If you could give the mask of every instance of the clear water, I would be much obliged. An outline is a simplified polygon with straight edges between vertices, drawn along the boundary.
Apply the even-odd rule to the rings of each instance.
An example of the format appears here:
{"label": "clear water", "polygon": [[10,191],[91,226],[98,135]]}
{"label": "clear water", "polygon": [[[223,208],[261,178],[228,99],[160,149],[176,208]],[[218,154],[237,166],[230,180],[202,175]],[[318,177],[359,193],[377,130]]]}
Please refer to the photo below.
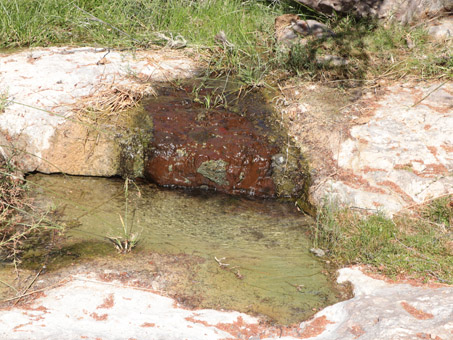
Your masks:
{"label": "clear water", "polygon": [[[297,212],[292,204],[268,200],[254,200],[207,192],[193,192],[161,189],[151,184],[128,185],[128,209],[126,213],[124,181],[120,179],[38,175],[26,178],[37,191],[37,201],[56,206],[62,213],[64,222],[77,226],[70,230],[71,242],[83,242],[94,239],[104,242],[103,236],[118,236],[122,234],[121,216],[133,230],[140,233],[140,242],[135,251],[139,257],[141,252],[157,252],[167,254],[185,253],[206,259],[194,271],[193,279],[180,288],[203,297],[201,307],[223,308],[263,314],[281,324],[289,324],[309,317],[315,310],[337,302],[336,293],[321,264],[309,251],[310,243],[306,235],[312,220]],[[215,257],[228,265],[229,270],[222,269],[216,261]]]}

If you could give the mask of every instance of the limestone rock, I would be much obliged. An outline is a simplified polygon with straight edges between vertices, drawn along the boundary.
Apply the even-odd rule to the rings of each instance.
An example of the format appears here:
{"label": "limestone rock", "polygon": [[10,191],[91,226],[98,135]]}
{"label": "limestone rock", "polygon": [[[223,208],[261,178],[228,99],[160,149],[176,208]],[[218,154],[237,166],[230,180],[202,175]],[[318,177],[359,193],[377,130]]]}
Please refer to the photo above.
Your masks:
{"label": "limestone rock", "polygon": [[359,98],[318,84],[294,84],[282,89],[286,104],[278,108],[287,125],[289,132],[308,159],[312,176],[311,197],[317,204],[321,204],[326,200],[333,203],[357,208],[363,211],[382,212],[391,215],[405,208],[419,204],[436,197],[453,193],[453,86],[452,82],[410,83],[385,85],[375,92],[361,93]]}
{"label": "limestone rock", "polygon": [[331,36],[335,34],[324,24],[314,20],[301,20],[298,15],[292,14],[286,14],[276,17],[274,26],[277,43],[287,45],[285,46],[290,46],[295,43],[299,43],[304,44],[304,37],[311,36],[315,38],[320,38],[326,36]]}
{"label": "limestone rock", "polygon": [[318,188],[318,198],[326,195],[341,202],[362,208],[382,210],[390,213],[398,211],[408,206],[421,203],[428,199],[453,192],[453,179],[451,175],[453,168],[452,148],[453,144],[453,83],[441,84],[416,85],[408,84],[387,88],[387,94],[376,102],[367,102],[370,107],[374,107],[374,116],[365,124],[353,126],[350,130],[350,137],[343,141],[335,157],[338,163],[340,175],[335,179],[330,179]]}
{"label": "limestone rock", "polygon": [[401,340],[424,339],[451,339],[453,326],[452,310],[453,302],[453,287],[446,287],[433,288],[412,286],[408,284],[392,284],[366,276],[359,269],[343,268],[339,272],[338,282],[351,282],[354,288],[354,298],[326,308],[314,316],[312,320],[301,323],[301,333],[314,328],[317,321],[322,320],[324,325],[309,339],[316,340],[351,340],[359,338],[365,340],[380,340],[397,339]]}
{"label": "limestone rock", "polygon": [[125,100],[132,94],[140,97],[149,92],[150,85],[142,85],[158,81],[192,77],[198,72],[197,64],[177,51],[146,51],[134,53],[113,51],[104,49],[88,48],[52,47],[46,48],[32,49],[10,54],[0,53],[0,82],[5,105],[0,115],[0,153],[7,157],[15,156],[16,163],[24,172],[39,171],[46,173],[63,172],[70,174],[111,176],[121,174],[121,146],[117,135],[126,133],[123,129],[117,129],[122,118],[117,112],[108,112],[109,106],[120,96],[125,93]]}
{"label": "limestone rock", "polygon": [[428,27],[428,33],[434,38],[438,40],[443,40],[452,39],[453,37],[453,17],[451,16],[449,17],[440,19],[439,21],[435,22]]}
{"label": "limestone rock", "polygon": [[6,339],[54,339],[111,338],[164,339],[172,340],[259,339],[271,340],[278,339],[293,340],[300,339],[323,340],[376,340],[451,339],[453,327],[452,309],[453,301],[453,286],[435,287],[390,283],[367,276],[358,268],[344,268],[339,271],[338,282],[351,282],[354,290],[354,297],[321,310],[311,319],[294,326],[284,327],[269,325],[258,318],[234,311],[194,310],[183,308],[174,300],[130,283],[117,280],[108,283],[91,273],[83,273],[67,277],[57,285],[51,286],[33,300],[0,310],[0,337]]}

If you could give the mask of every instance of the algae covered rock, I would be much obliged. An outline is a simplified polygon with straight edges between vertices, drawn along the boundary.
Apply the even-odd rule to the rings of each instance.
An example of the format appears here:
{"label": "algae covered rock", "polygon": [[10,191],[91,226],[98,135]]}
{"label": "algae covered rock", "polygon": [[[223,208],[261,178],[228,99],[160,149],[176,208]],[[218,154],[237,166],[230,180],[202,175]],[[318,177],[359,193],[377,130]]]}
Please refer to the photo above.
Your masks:
{"label": "algae covered rock", "polygon": [[[159,91],[168,94],[149,101],[145,106],[154,123],[154,136],[149,148],[145,165],[145,176],[160,185],[197,188],[209,188],[231,194],[243,194],[261,197],[299,197],[308,191],[306,186],[309,181],[308,167],[298,148],[288,139],[288,135],[277,121],[273,110],[266,102],[266,98],[258,91],[242,97],[235,106],[208,108],[192,100],[187,94],[192,92],[191,84],[182,89],[164,88]],[[203,95],[216,96],[209,93]]]}

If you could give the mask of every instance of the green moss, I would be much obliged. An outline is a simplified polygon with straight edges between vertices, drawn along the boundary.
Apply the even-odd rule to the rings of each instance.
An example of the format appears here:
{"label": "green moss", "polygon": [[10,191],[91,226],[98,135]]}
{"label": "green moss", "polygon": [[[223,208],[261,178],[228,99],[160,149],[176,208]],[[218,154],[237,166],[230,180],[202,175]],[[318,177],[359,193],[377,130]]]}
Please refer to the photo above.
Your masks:
{"label": "green moss", "polygon": [[229,185],[226,177],[227,173],[226,172],[228,163],[222,160],[210,160],[202,163],[197,170],[197,172],[215,183],[219,185]]}
{"label": "green moss", "polygon": [[120,156],[119,163],[121,175],[125,178],[132,178],[143,177],[145,158],[147,148],[153,137],[153,124],[151,116],[144,110],[142,106],[131,110],[126,113],[127,119],[125,120],[124,127],[120,127],[119,129],[122,133],[117,134],[117,139],[120,150]]}

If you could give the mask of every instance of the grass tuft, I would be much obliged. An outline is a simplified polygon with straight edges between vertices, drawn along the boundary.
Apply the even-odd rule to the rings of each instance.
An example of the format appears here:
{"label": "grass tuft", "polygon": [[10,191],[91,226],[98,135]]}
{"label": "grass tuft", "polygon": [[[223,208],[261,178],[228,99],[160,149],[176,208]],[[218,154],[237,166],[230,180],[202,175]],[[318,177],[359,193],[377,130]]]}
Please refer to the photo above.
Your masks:
{"label": "grass tuft", "polygon": [[[119,217],[121,224],[121,234],[119,235],[106,237],[109,241],[113,243],[118,252],[124,254],[131,252],[137,245],[140,239],[140,233],[133,231],[135,212],[135,208],[130,217],[129,204],[130,197],[129,182],[134,183],[128,178],[126,178],[124,187],[125,199],[125,208],[124,219],[120,214]],[[137,186],[137,197],[140,198],[141,194]]]}

